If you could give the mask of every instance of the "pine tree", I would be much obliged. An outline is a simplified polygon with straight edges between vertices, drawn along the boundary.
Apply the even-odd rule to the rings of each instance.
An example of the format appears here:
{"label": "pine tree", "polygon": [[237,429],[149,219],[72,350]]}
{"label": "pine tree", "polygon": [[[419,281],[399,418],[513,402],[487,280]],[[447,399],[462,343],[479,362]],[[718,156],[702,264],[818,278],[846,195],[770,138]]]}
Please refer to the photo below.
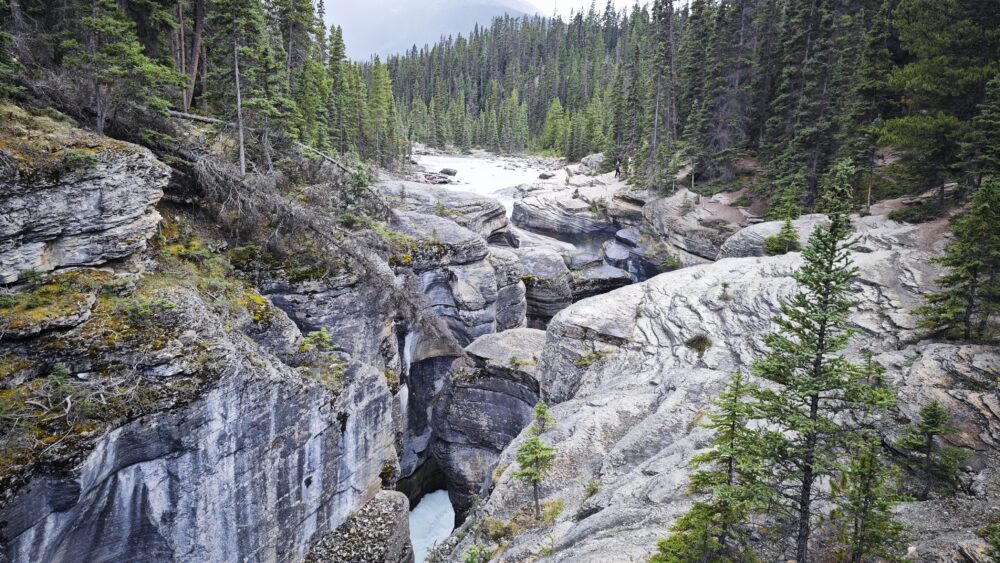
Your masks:
{"label": "pine tree", "polygon": [[515,455],[515,460],[519,465],[519,469],[513,473],[513,477],[531,486],[533,496],[536,520],[541,518],[541,511],[539,495],[539,488],[547,472],[551,469],[555,456],[555,450],[543,442],[539,436],[552,421],[547,408],[543,402],[538,402],[533,410],[535,419],[533,428],[529,431],[530,436],[518,449]]}
{"label": "pine tree", "polygon": [[936,260],[949,270],[937,281],[942,290],[928,297],[926,306],[917,311],[924,316],[923,325],[944,336],[984,342],[994,340],[1000,335],[995,324],[1000,310],[1000,228],[1000,179],[994,178],[986,181],[973,196],[969,211],[952,222],[952,230],[956,238],[949,246],[944,256]]}
{"label": "pine tree", "polygon": [[689,511],[674,523],[669,537],[659,542],[657,554],[651,559],[651,563],[664,563],[685,561],[744,562],[756,560],[756,556],[748,546],[749,530],[746,525],[749,516],[763,509],[772,493],[764,484],[757,448],[758,432],[747,425],[755,410],[749,400],[752,387],[743,375],[736,373],[714,402],[715,412],[709,414],[709,423],[704,425],[715,432],[710,451],[694,456],[691,465],[700,469],[691,476],[691,490],[697,493],[708,493],[708,498],[696,502]]}
{"label": "pine tree", "polygon": [[754,417],[767,422],[769,429],[762,438],[762,462],[769,466],[778,484],[777,505],[781,516],[792,524],[787,536],[793,543],[792,554],[798,562],[809,562],[809,545],[816,516],[814,508],[821,482],[838,472],[844,437],[850,435],[836,421],[838,414],[874,402],[876,398],[862,381],[866,373],[840,356],[851,333],[847,317],[855,304],[850,298],[850,282],[855,274],[848,249],[851,240],[850,227],[846,214],[834,213],[829,226],[817,227],[802,254],[805,263],[793,276],[800,286],[799,291],[781,305],[781,315],[774,320],[779,329],[764,338],[770,353],[752,366],[755,374],[780,385],[780,389],[761,389],[755,392],[757,404]]}
{"label": "pine tree", "polygon": [[936,400],[920,408],[918,422],[907,427],[897,444],[902,449],[916,456],[919,469],[923,476],[921,487],[918,494],[919,500],[926,500],[935,484],[940,484],[951,490],[956,489],[958,482],[958,463],[967,457],[966,452],[958,448],[941,446],[938,442],[943,438],[957,431],[954,427],[949,426],[950,413]]}
{"label": "pine tree", "polygon": [[979,177],[986,176],[1000,177],[1000,72],[987,85],[985,99],[972,123],[972,130],[964,150],[968,153],[974,171]]}

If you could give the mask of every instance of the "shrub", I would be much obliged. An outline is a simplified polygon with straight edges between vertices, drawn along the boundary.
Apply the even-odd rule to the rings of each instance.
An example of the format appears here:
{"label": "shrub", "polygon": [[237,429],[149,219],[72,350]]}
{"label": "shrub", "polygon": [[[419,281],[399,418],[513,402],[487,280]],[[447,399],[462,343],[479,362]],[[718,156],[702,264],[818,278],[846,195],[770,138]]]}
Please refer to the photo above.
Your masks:
{"label": "shrub", "polygon": [[911,223],[922,223],[931,221],[941,216],[943,210],[936,204],[924,203],[907,206],[897,209],[889,213],[888,218],[895,221]]}
{"label": "shrub", "polygon": [[515,356],[511,356],[509,360],[509,366],[514,369],[516,369],[527,366],[532,366],[536,365],[536,361],[533,359],[525,359],[519,358]]}
{"label": "shrub", "polygon": [[542,515],[541,519],[544,524],[548,525],[552,524],[555,520],[562,512],[564,508],[564,502],[558,499],[556,500],[541,502],[542,508]]}
{"label": "shrub", "polygon": [[686,346],[696,351],[699,358],[702,358],[705,352],[710,348],[712,344],[711,340],[707,335],[699,334],[688,339],[685,343]]}
{"label": "shrub", "polygon": [[599,492],[601,487],[601,482],[597,479],[589,481],[585,486],[584,493],[584,500],[588,499],[593,496]]}
{"label": "shrub", "polygon": [[463,556],[463,563],[484,563],[493,557],[494,552],[486,547],[478,544],[476,544],[469,547]]}
{"label": "shrub", "polygon": [[311,352],[315,350],[322,352],[328,352],[336,350],[333,343],[332,336],[324,326],[320,330],[310,332],[304,338],[299,348],[300,352]]}
{"label": "shrub", "polygon": [[585,368],[590,366],[604,358],[610,352],[606,351],[598,351],[594,351],[588,352],[582,355],[574,362],[576,366]]}
{"label": "shrub", "polygon": [[786,220],[778,234],[765,238],[763,245],[763,251],[768,256],[775,256],[797,251],[801,248],[797,231],[794,228],[790,220]]}

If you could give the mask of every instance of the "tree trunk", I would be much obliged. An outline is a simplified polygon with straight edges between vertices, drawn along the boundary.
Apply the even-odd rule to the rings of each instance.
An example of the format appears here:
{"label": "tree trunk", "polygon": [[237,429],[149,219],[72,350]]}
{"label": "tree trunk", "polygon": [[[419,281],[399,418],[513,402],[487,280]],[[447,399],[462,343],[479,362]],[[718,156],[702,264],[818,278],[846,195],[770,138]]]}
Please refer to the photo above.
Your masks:
{"label": "tree trunk", "polygon": [[[802,478],[799,499],[798,527],[796,541],[796,563],[808,563],[808,547],[811,530],[811,517],[812,487],[815,478],[813,464],[817,435],[811,432],[807,437],[805,451]],[[815,414],[818,410],[818,395],[813,395],[811,403],[811,418],[815,419]]]}
{"label": "tree trunk", "polygon": [[931,464],[934,442],[933,434],[925,434],[925,440],[923,465],[924,475],[924,486],[918,497],[921,501],[926,501],[932,488],[933,478],[931,472]]}
{"label": "tree trunk", "polygon": [[240,172],[244,177],[246,173],[245,146],[244,141],[244,128],[242,112],[242,104],[240,82],[239,59],[238,52],[239,46],[234,36],[234,73],[236,98],[237,120]]}
{"label": "tree trunk", "polygon": [[[191,63],[191,72],[189,86],[185,93],[185,111],[189,108],[193,100],[193,96],[199,69],[199,58],[203,52],[202,37],[204,25],[205,13],[205,0],[194,0],[194,12],[193,41],[190,59]],[[204,96],[204,83],[202,88]]]}
{"label": "tree trunk", "polygon": [[12,0],[9,2],[13,24],[13,29],[17,31],[24,30],[26,27],[26,20],[23,9],[20,4],[22,0]]}
{"label": "tree trunk", "polygon": [[205,94],[208,90],[207,81],[208,63],[206,46],[202,43],[201,50],[201,71],[200,76],[201,90],[202,94],[200,98],[200,105],[203,111],[207,113],[208,109],[208,101]]}
{"label": "tree trunk", "polygon": [[541,520],[541,514],[539,498],[538,485],[537,483],[533,483],[533,494],[535,513],[536,520]]}

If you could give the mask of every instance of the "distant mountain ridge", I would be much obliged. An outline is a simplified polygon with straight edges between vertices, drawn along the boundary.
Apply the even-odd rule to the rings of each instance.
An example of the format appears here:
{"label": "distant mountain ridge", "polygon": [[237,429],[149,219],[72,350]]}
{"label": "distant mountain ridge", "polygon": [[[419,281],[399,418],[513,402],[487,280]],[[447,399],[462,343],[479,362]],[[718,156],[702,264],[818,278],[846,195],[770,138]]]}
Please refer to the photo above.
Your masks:
{"label": "distant mountain ridge", "polygon": [[343,6],[333,3],[326,16],[326,25],[337,24],[343,28],[348,57],[354,60],[367,60],[375,54],[384,59],[388,55],[406,52],[415,45],[419,47],[437,42],[441,37],[467,35],[477,23],[488,27],[493,18],[505,14],[516,16],[537,13],[537,9],[526,0],[428,0],[420,2],[393,0],[373,0],[361,3],[350,2],[350,6]]}

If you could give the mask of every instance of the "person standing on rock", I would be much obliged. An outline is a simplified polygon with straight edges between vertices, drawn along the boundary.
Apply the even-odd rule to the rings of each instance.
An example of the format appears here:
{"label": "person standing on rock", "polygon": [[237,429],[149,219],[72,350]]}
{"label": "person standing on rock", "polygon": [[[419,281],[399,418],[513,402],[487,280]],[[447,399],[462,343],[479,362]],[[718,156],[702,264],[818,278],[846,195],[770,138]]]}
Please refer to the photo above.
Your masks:
{"label": "person standing on rock", "polygon": [[615,173],[615,178],[620,178],[621,176],[621,166],[620,159],[616,159],[614,167]]}

